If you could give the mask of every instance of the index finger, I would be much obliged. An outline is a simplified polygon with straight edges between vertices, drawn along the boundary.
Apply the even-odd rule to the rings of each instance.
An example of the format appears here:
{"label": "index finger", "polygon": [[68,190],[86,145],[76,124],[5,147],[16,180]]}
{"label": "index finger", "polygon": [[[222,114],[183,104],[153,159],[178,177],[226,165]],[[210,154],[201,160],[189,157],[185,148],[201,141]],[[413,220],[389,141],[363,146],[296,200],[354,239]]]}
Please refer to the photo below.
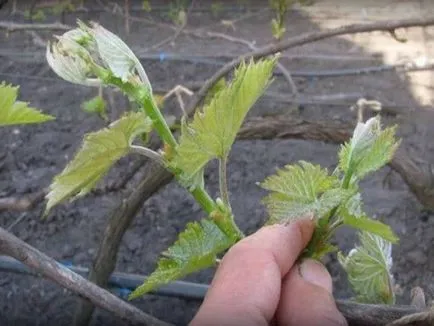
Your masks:
{"label": "index finger", "polygon": [[311,220],[302,220],[286,225],[276,225],[264,227],[254,234],[242,240],[229,250],[223,259],[217,271],[203,304],[191,325],[267,325],[271,320],[277,308],[280,296],[282,278],[286,275],[312,236],[314,224]]}

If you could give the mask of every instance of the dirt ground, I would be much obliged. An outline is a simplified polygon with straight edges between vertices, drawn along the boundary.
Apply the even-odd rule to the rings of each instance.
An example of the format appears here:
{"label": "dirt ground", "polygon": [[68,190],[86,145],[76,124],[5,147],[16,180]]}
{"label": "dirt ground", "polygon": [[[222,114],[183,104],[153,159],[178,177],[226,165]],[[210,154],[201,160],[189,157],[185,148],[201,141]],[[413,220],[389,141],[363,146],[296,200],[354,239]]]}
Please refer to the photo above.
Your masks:
{"label": "dirt ground", "polygon": [[[79,146],[83,134],[102,127],[104,123],[96,117],[84,113],[80,108],[82,101],[96,95],[95,91],[69,84],[56,77],[43,61],[44,49],[37,43],[50,37],[50,33],[15,32],[8,35],[0,32],[0,80],[21,85],[19,98],[57,117],[55,121],[38,126],[1,128],[0,136],[0,197],[23,196],[47,187],[55,174],[60,172]],[[374,98],[384,104],[400,106],[402,115],[384,117],[384,123],[399,123],[399,134],[410,153],[426,163],[434,160],[433,95],[433,72],[400,73],[389,71],[380,73],[334,77],[294,77],[300,93],[307,98],[343,93]],[[362,182],[366,210],[392,226],[401,240],[393,249],[393,272],[399,288],[398,302],[408,302],[408,291],[415,285],[423,286],[430,301],[434,292],[434,256],[431,250],[434,244],[434,217],[423,209],[399,176],[387,167]],[[0,226],[7,228],[18,218],[23,218],[10,229],[17,236],[56,259],[82,266],[90,266],[110,213],[129,192],[128,188],[121,191],[99,195],[92,195],[55,209],[46,220],[40,220],[43,203],[24,214],[0,211]],[[143,63],[154,88],[169,88],[179,84],[205,80],[217,69],[216,62],[200,62],[192,57],[205,57],[210,60],[249,51],[244,45],[219,38],[204,38],[182,33],[173,42],[156,49],[146,49],[175,33],[171,28],[139,21],[132,21],[130,35],[125,36],[124,21],[119,15],[103,11],[67,14],[64,22],[73,25],[77,17],[95,20],[123,36],[139,55],[173,53],[188,57],[185,61],[144,59]],[[235,144],[229,166],[229,183],[236,219],[244,232],[251,233],[260,227],[267,217],[259,199],[265,194],[255,184],[281,166],[303,159],[334,169],[338,146],[320,142],[293,140],[277,141],[243,141]],[[284,53],[289,56],[282,61],[296,76],[306,72],[328,71],[400,63],[410,60],[425,60],[433,56],[433,28],[416,28],[398,32],[409,40],[400,44],[385,33],[360,34],[328,39],[293,49]],[[152,272],[160,252],[170,245],[188,221],[202,218],[202,211],[179,185],[171,183],[146,202],[125,236],[118,257],[117,271],[145,274]],[[46,280],[0,271],[0,325],[70,325],[75,309],[77,297]],[[288,36],[361,21],[415,17],[429,13],[430,1],[394,1],[390,0],[350,6],[328,1],[316,1],[315,5],[296,9],[288,14]],[[246,7],[239,2],[225,2],[222,12],[214,16],[207,1],[201,2],[190,13],[187,29],[219,32],[253,41],[259,46],[271,40],[270,25],[271,13],[258,1]],[[356,115],[343,105],[305,105],[299,114],[287,104],[264,96],[253,109],[252,115],[285,113],[312,120],[354,121]],[[186,325],[201,302],[150,295],[132,302],[141,309],[175,325]],[[350,298],[351,292],[334,255],[326,258],[326,264],[333,276],[336,298]],[[99,188],[122,176],[133,164],[134,156],[120,161]],[[339,247],[347,251],[354,245],[354,233],[342,229],[334,239]],[[125,325],[111,314],[99,310],[92,325]],[[217,172],[214,164],[206,172],[206,181],[212,194],[217,194]],[[164,1],[150,15],[158,22],[170,23],[164,15],[168,8]],[[116,117],[128,103],[115,94],[110,117]],[[270,90],[288,94],[288,85],[279,75]],[[213,270],[208,270],[187,278],[197,282],[210,282]],[[19,15],[11,17],[7,7],[0,11],[0,20],[24,21]],[[232,28],[218,23],[222,20],[240,19]],[[180,113],[174,102],[166,110]],[[144,16],[139,12],[132,12],[135,17]],[[384,186],[386,175],[389,182]],[[247,12],[258,14],[246,16]]]}

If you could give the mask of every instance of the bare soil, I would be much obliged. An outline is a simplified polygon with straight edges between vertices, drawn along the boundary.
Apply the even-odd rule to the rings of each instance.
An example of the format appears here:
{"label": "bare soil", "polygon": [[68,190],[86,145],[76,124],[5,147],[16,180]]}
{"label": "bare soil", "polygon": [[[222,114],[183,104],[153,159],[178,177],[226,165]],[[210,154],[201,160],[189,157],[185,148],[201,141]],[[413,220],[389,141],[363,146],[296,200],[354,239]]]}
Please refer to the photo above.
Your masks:
{"label": "bare soil", "polygon": [[[66,83],[55,76],[43,60],[44,49],[35,44],[35,35],[24,32],[0,33],[0,80],[20,85],[20,98],[57,117],[55,121],[38,126],[3,128],[0,132],[0,197],[25,196],[48,186],[54,175],[60,172],[77,149],[84,134],[105,126],[100,119],[83,112],[79,107],[84,100],[96,95],[96,91]],[[434,217],[423,209],[399,176],[387,167],[367,178],[362,184],[366,210],[392,226],[401,240],[393,249],[394,275],[399,286],[398,302],[408,302],[409,290],[416,285],[423,287],[430,301],[433,293],[434,257],[431,249],[434,244]],[[430,163],[434,159],[432,97],[432,71],[405,74],[389,71],[381,73],[335,77],[295,77],[299,90],[304,97],[342,93],[355,93],[377,99],[387,105],[398,105],[402,110],[399,116],[384,116],[384,123],[397,123],[404,144],[414,156]],[[129,192],[127,188],[120,191],[89,196],[55,209],[46,220],[41,220],[43,202],[28,213],[10,230],[17,236],[56,259],[82,266],[90,267],[109,215]],[[334,169],[338,145],[310,141],[280,140],[276,141],[243,141],[235,144],[229,166],[229,185],[237,222],[246,233],[255,232],[267,218],[260,200],[265,193],[254,184],[282,166],[303,159]],[[296,57],[282,61],[290,71],[326,71],[379,65],[432,55],[434,28],[415,28],[403,32],[409,42],[399,43],[383,32],[328,39],[296,48],[284,53]],[[169,246],[188,221],[199,219],[203,214],[198,206],[179,185],[171,183],[146,202],[125,236],[118,256],[117,271],[145,274],[152,272],[160,252]],[[0,325],[70,325],[75,309],[77,297],[47,280],[0,271]],[[191,57],[202,56],[206,57],[242,54],[248,50],[244,45],[217,38],[202,38],[182,33],[175,41],[147,53],[177,53],[191,58],[185,61],[147,59],[142,61],[155,88],[170,88],[178,84],[202,81],[211,76],[218,67],[214,64],[195,61]],[[390,0],[383,3],[374,2],[361,6],[341,6],[325,1],[288,13],[287,36],[360,21],[403,18],[428,13],[429,1],[408,1],[404,3]],[[187,28],[220,32],[265,44],[271,40],[270,25],[271,15],[259,1],[247,7],[236,2],[225,2],[223,11],[216,16],[211,13],[209,2],[202,2],[191,11]],[[125,36],[124,21],[119,15],[103,11],[65,15],[65,23],[73,25],[77,17],[95,20],[124,37],[136,51],[146,54],[145,49],[172,35],[174,31],[159,25],[136,21],[132,22],[130,35]],[[335,105],[304,105],[299,113],[290,105],[265,97],[254,108],[252,115],[285,113],[313,120],[327,120],[354,121],[355,115],[348,107]],[[201,302],[149,295],[132,303],[141,309],[176,325],[188,324]],[[326,264],[333,276],[335,297],[348,299],[352,294],[334,255],[326,258]],[[120,161],[99,188],[123,176],[134,162],[135,156]],[[345,251],[353,247],[355,233],[342,229],[333,240]],[[126,324],[109,313],[98,310],[92,325],[122,325]],[[212,194],[217,194],[217,169],[213,164],[206,172],[206,181]],[[166,2],[158,2],[160,7],[146,16],[168,24]],[[118,116],[128,103],[116,93],[110,113],[112,118]],[[19,217],[20,213],[0,212],[0,226],[7,228]],[[249,10],[259,14],[235,23],[235,29],[221,25],[218,21],[240,18]],[[288,85],[279,75],[270,90],[288,95]],[[210,282],[214,271],[208,270],[187,278],[197,282]],[[0,11],[0,20],[24,21],[19,15],[11,16],[7,7]],[[329,57],[339,55],[353,58],[336,60],[313,58],[309,56],[322,54]],[[166,111],[180,113],[174,101]],[[37,32],[44,41],[50,36],[49,32]],[[145,16],[139,12],[133,12],[133,16]],[[128,185],[133,187],[139,176]],[[56,17],[47,17],[48,21],[55,21]],[[136,8],[141,2],[132,2]]]}

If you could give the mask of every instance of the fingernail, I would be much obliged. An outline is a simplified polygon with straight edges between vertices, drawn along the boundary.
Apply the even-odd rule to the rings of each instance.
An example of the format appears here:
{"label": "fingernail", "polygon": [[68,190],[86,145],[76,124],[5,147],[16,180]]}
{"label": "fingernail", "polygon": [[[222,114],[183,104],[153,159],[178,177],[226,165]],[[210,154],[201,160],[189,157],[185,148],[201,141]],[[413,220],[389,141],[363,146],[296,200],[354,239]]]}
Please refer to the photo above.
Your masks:
{"label": "fingernail", "polygon": [[312,259],[305,259],[301,264],[299,269],[301,275],[304,280],[308,282],[318,286],[324,289],[330,293],[332,293],[332,280],[330,275],[324,265],[317,261]]}

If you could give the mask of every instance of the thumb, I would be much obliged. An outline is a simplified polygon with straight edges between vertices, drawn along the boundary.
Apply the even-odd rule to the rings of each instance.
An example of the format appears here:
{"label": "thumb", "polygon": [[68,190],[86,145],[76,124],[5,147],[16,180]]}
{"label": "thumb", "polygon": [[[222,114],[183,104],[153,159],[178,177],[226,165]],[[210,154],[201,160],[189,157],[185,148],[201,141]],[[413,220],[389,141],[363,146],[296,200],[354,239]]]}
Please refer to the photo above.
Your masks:
{"label": "thumb", "polygon": [[281,299],[276,314],[276,318],[279,325],[334,326],[346,326],[347,322],[337,308],[332,295],[332,280],[330,275],[324,266],[320,263],[311,259],[307,259],[298,266],[296,264],[287,275],[283,281],[282,286]]}

